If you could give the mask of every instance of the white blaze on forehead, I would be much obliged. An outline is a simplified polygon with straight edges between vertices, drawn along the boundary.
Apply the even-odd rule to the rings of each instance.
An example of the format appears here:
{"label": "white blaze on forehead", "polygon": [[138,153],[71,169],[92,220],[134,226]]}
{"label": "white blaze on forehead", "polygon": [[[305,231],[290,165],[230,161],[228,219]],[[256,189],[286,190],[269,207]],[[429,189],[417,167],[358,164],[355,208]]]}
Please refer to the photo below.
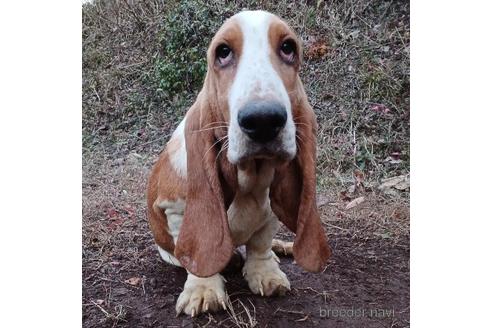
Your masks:
{"label": "white blaze on forehead", "polygon": [[230,114],[228,159],[233,162],[238,159],[247,147],[248,141],[241,131],[237,119],[239,110],[249,101],[260,100],[277,101],[285,107],[287,114],[287,122],[283,133],[284,145],[292,151],[295,147],[294,133],[295,129],[292,117],[291,104],[287,91],[280,76],[273,66],[270,57],[274,55],[276,45],[271,45],[269,38],[269,27],[276,17],[272,14],[262,11],[244,11],[231,17],[236,21],[242,31],[242,52],[239,56],[239,61],[237,71],[229,93],[228,101]]}
{"label": "white blaze on forehead", "polygon": [[232,17],[238,22],[241,29],[243,38],[243,45],[235,78],[233,82],[229,96],[229,108],[231,108],[231,112],[237,114],[238,109],[253,96],[258,100],[267,97],[271,100],[276,100],[280,102],[285,106],[287,111],[290,112],[290,104],[287,92],[280,77],[273,67],[270,57],[272,49],[269,39],[269,30],[270,24],[275,16],[269,13],[262,11],[244,11]]}

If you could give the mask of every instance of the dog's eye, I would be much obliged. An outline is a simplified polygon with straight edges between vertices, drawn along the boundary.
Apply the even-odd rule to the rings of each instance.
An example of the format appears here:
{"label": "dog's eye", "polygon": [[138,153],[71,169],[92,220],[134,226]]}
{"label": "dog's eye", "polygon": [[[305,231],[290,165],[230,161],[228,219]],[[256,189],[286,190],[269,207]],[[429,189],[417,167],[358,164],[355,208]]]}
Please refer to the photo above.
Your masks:
{"label": "dog's eye", "polygon": [[280,55],[282,59],[288,63],[292,63],[293,62],[295,58],[296,46],[294,41],[290,39],[288,39],[281,44],[280,51]]}
{"label": "dog's eye", "polygon": [[223,67],[227,65],[232,59],[232,53],[233,55],[232,49],[228,46],[224,44],[220,44],[216,49],[216,57],[219,64],[219,65]]}
{"label": "dog's eye", "polygon": [[224,59],[228,57],[231,52],[231,50],[227,45],[223,44],[217,48],[217,56],[220,58]]}

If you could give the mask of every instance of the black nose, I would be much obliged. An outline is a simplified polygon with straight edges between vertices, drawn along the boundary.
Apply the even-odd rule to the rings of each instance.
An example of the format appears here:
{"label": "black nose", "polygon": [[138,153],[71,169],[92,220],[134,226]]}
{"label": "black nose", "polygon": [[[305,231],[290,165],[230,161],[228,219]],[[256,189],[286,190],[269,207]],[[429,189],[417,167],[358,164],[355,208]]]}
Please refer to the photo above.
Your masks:
{"label": "black nose", "polygon": [[255,102],[251,102],[245,105],[238,113],[238,122],[241,129],[247,135],[254,141],[262,143],[265,143],[274,139],[285,125],[287,118],[287,113],[285,107],[277,102],[265,101],[257,101]]}

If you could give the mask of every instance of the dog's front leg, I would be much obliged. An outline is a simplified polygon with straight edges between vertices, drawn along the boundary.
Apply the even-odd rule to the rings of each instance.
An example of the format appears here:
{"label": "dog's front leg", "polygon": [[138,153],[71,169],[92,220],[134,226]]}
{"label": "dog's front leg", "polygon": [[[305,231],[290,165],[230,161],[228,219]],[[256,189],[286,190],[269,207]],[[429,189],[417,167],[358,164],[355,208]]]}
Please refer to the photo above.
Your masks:
{"label": "dog's front leg", "polygon": [[261,229],[254,233],[246,245],[247,258],[243,270],[243,274],[248,283],[249,287],[253,293],[263,295],[261,296],[284,295],[290,288],[290,283],[285,274],[279,267],[279,260],[272,250],[272,240],[279,227],[278,219],[272,215]]}

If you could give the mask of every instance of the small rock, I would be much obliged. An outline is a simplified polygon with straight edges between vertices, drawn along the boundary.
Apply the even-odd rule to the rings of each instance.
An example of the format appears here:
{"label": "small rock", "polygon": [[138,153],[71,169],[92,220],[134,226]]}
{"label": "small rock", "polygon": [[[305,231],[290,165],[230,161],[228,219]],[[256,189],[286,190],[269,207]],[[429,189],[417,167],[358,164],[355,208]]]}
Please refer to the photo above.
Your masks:
{"label": "small rock", "polygon": [[346,205],[346,210],[353,208],[359,205],[363,202],[364,202],[365,198],[365,197],[361,196],[363,197],[359,197],[353,200]]}

